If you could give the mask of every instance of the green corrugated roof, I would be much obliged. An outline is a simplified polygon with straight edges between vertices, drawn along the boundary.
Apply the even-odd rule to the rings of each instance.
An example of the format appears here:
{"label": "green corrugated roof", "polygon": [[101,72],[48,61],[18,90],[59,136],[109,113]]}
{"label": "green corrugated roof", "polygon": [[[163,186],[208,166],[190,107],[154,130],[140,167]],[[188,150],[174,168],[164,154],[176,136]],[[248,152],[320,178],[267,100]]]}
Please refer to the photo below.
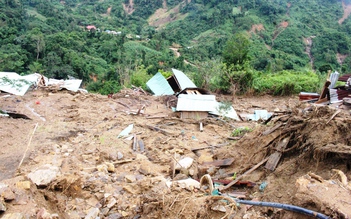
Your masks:
{"label": "green corrugated roof", "polygon": [[168,82],[161,73],[158,72],[158,73],[153,76],[146,84],[149,89],[157,96],[166,95],[173,95],[174,93],[173,89],[171,87]]}

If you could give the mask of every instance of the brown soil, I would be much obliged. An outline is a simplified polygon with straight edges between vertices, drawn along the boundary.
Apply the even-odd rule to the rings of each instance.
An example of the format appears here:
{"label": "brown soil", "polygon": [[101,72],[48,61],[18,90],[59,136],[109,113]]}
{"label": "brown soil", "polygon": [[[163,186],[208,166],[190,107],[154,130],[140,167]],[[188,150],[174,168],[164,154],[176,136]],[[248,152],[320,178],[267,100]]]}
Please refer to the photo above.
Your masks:
{"label": "brown soil", "polygon": [[263,24],[254,24],[256,25],[252,25],[250,32],[251,33],[255,33],[256,35],[256,33],[266,29],[264,28]]}
{"label": "brown soil", "polygon": [[129,4],[124,4],[123,2],[123,8],[127,14],[131,14],[135,11],[134,4],[133,0],[129,0]]}
{"label": "brown soil", "polygon": [[347,57],[347,55],[343,54],[337,53],[337,60],[340,65],[342,65],[344,61]]}
{"label": "brown soil", "polygon": [[342,5],[343,7],[344,13],[341,19],[339,19],[338,23],[341,24],[345,21],[344,20],[348,18],[351,13],[351,5],[346,5],[344,1],[342,1]]}
{"label": "brown soil", "polygon": [[[167,187],[165,181],[172,181],[173,174],[177,179],[183,176],[197,179],[201,177],[199,166],[203,160],[212,160],[234,158],[234,162],[229,167],[208,170],[214,179],[231,178],[235,172],[238,177],[265,158],[276,152],[275,146],[285,137],[291,138],[276,169],[272,172],[262,166],[243,178],[257,184],[253,187],[234,187],[221,192],[241,191],[246,193],[246,199],[294,204],[330,215],[335,218],[340,217],[337,204],[334,209],[317,200],[306,200],[306,190],[296,188],[296,181],[311,172],[325,179],[333,177],[334,182],[338,182],[332,169],[340,169],[350,179],[350,153],[343,151],[351,142],[351,128],[350,117],[347,111],[343,111],[334,116],[335,110],[326,106],[319,107],[307,104],[300,104],[297,97],[275,97],[269,96],[247,97],[217,96],[218,101],[230,101],[240,116],[253,113],[255,109],[265,109],[271,112],[276,111],[272,120],[266,125],[261,122],[244,121],[240,122],[210,117],[200,121],[204,124],[204,132],[199,131],[199,121],[191,119],[180,119],[169,107],[174,98],[150,96],[139,91],[126,89],[110,97],[95,94],[73,93],[67,91],[41,90],[28,91],[24,97],[0,95],[0,109],[24,114],[32,119],[28,120],[0,117],[1,160],[0,177],[0,197],[9,197],[9,191],[16,195],[14,199],[5,199],[6,210],[1,216],[20,213],[26,218],[94,218],[92,211],[97,210],[96,217],[105,218],[309,218],[296,213],[270,208],[236,206],[230,198],[227,204],[219,197],[204,195],[204,191],[192,188],[184,189],[174,185]],[[44,186],[37,186],[28,179],[28,174],[45,164],[60,168],[60,172],[54,181]],[[135,125],[131,133],[144,142],[145,152],[139,150],[133,151],[133,140],[117,137],[121,131],[131,124]],[[195,161],[189,170],[171,171],[176,156],[192,157]],[[254,131],[245,134],[238,142],[228,139],[234,129],[240,127],[248,127]],[[198,151],[194,153],[191,149],[212,145],[219,145],[224,143],[228,145]],[[351,193],[346,183],[342,191],[345,195]],[[260,192],[259,184],[266,181],[267,187]],[[224,205],[225,213],[215,210],[220,205]],[[30,181],[30,188],[24,189],[21,184]],[[346,204],[351,202],[347,196],[342,199]],[[274,132],[272,128],[281,125]],[[326,185],[322,179],[320,186]],[[337,194],[339,190],[330,190]],[[4,188],[10,189],[6,194]]]}

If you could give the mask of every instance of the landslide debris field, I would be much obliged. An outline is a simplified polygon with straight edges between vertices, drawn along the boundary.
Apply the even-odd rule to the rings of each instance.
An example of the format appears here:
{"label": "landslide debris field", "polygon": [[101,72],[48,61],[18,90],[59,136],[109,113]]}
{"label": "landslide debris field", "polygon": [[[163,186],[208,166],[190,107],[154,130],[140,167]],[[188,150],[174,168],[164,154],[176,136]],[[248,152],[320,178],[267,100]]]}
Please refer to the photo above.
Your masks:
{"label": "landslide debris field", "polygon": [[[126,89],[110,97],[94,94],[40,89],[27,92],[23,97],[0,93],[0,107],[2,111],[17,113],[12,116],[0,116],[1,165],[0,170],[0,218],[179,218],[313,218],[310,216],[274,207],[265,207],[240,204],[234,200],[241,199],[295,205],[335,218],[351,218],[351,184],[347,181],[351,178],[350,161],[351,126],[349,110],[300,102],[297,96],[285,97],[260,96],[256,97],[239,97],[217,96],[218,101],[230,101],[237,112],[242,118],[258,109],[264,109],[274,114],[271,119],[263,121],[236,121],[224,118],[209,117],[203,120],[183,119],[169,107],[173,98],[152,96],[137,90]],[[126,137],[119,134],[128,127],[132,128]],[[14,118],[22,113],[31,119]],[[208,177],[200,184],[200,177],[210,175],[211,181]],[[214,191],[207,183],[214,181]],[[188,167],[182,161],[192,161]],[[229,185],[234,179],[238,181],[235,185]],[[246,131],[240,135],[239,128]],[[200,132],[200,121],[204,126]]]}

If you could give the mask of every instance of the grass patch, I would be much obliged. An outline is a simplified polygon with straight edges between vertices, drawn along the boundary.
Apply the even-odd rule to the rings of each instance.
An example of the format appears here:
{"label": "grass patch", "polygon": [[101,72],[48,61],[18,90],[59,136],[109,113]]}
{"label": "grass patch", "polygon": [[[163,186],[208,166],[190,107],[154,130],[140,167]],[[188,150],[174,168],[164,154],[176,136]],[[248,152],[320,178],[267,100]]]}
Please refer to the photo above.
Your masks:
{"label": "grass patch", "polygon": [[234,129],[231,134],[232,137],[238,137],[243,136],[243,135],[252,131],[252,129],[248,127],[239,127],[235,129]]}
{"label": "grass patch", "polygon": [[253,81],[253,89],[258,93],[266,93],[276,95],[288,95],[297,94],[300,92],[318,92],[320,85],[320,77],[316,73],[310,72],[283,71],[278,73],[261,73],[256,76]]}
{"label": "grass patch", "polygon": [[40,20],[44,22],[48,19],[44,16],[40,14],[35,10],[37,9],[26,9],[28,15],[33,16],[34,16]]}

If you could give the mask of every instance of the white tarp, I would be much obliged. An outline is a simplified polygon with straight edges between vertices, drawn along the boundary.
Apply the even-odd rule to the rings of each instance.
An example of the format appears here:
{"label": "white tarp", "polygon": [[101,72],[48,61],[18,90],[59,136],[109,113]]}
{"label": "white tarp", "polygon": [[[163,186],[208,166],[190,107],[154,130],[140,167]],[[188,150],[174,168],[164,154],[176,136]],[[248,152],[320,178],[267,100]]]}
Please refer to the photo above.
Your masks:
{"label": "white tarp", "polygon": [[23,96],[27,91],[31,85],[37,83],[40,78],[40,74],[32,74],[24,76],[21,76],[14,72],[0,72],[0,90],[9,93],[16,95]]}
{"label": "white tarp", "polygon": [[215,103],[215,108],[214,110],[209,112],[211,114],[212,114],[229,118],[239,121],[241,121],[237,114],[235,110],[232,106],[226,106],[226,104],[218,102]]}
{"label": "white tarp", "polygon": [[63,80],[49,79],[45,77],[40,74],[36,73],[24,76],[21,76],[14,72],[0,72],[0,90],[12,94],[22,96],[26,93],[31,85],[36,85],[40,84],[44,86],[55,85],[59,86],[60,88],[64,88],[71,91],[76,92],[78,91],[81,84],[83,80],[77,79]]}
{"label": "white tarp", "polygon": [[82,80],[78,79],[65,80],[49,79],[47,86],[48,85],[57,85],[61,88],[64,88],[71,91],[76,92],[78,91],[80,86],[82,82]]}

